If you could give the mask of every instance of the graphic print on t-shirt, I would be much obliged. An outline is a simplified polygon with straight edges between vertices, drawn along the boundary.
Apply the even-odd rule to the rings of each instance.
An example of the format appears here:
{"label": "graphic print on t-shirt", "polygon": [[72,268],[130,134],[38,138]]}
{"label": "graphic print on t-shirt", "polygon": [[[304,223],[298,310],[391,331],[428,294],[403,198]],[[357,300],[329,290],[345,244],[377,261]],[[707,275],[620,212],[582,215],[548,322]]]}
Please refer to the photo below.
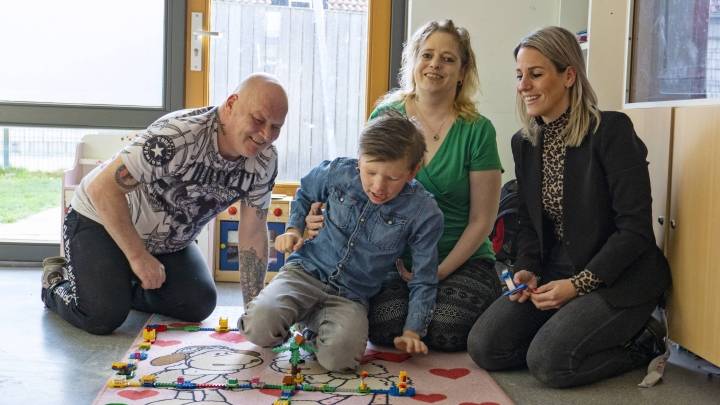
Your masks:
{"label": "graphic print on t-shirt", "polygon": [[217,115],[215,109],[205,108],[178,115],[163,117],[150,126],[148,130],[123,151],[122,158],[132,175],[141,182],[140,186],[128,195],[133,223],[144,240],[149,251],[156,254],[178,251],[193,241],[208,221],[235,201],[241,200],[248,206],[266,210],[270,203],[270,193],[277,171],[277,152],[273,145],[253,158],[243,158],[233,161],[224,160],[217,151]]}

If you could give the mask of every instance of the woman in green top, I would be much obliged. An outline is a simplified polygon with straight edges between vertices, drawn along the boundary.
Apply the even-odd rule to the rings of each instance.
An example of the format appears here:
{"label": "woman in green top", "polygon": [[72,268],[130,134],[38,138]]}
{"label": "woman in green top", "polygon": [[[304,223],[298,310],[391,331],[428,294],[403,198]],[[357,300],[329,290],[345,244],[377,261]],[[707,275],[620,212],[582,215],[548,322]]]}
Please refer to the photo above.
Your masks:
{"label": "woman in green top", "polygon": [[[475,60],[467,30],[455,26],[451,19],[428,22],[416,32],[404,49],[401,73],[401,88],[389,93],[380,101],[371,118],[388,109],[395,109],[414,119],[424,134],[427,148],[423,166],[416,177],[435,197],[444,215],[444,231],[438,246],[440,262],[438,269],[439,286],[435,311],[424,340],[431,349],[447,351],[465,350],[468,333],[478,317],[502,292],[494,267],[494,255],[488,236],[492,229],[497,212],[501,179],[501,166],[496,144],[494,127],[490,121],[479,114],[472,99],[480,85]],[[400,259],[397,267],[400,275],[387,280],[381,292],[372,300],[369,314],[371,343],[392,346],[394,337],[402,334],[402,329],[407,312],[409,291],[405,282],[412,276]],[[322,216],[307,217],[307,228],[311,233],[321,226]]]}

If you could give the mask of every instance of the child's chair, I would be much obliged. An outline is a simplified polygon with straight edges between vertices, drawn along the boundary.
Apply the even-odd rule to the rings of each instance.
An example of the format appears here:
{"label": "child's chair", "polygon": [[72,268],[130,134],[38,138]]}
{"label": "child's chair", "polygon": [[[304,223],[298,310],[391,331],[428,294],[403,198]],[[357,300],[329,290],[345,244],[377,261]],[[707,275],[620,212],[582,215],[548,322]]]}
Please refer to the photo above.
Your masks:
{"label": "child's chair", "polygon": [[[103,162],[111,158],[128,144],[138,134],[135,132],[108,132],[104,133],[92,133],[84,135],[76,147],[75,159],[72,169],[65,170],[62,181],[61,204],[61,235],[64,224],[64,219],[73,196],[75,189],[79,184],[82,178],[88,174],[91,170]],[[61,237],[60,254],[64,256],[64,241]]]}

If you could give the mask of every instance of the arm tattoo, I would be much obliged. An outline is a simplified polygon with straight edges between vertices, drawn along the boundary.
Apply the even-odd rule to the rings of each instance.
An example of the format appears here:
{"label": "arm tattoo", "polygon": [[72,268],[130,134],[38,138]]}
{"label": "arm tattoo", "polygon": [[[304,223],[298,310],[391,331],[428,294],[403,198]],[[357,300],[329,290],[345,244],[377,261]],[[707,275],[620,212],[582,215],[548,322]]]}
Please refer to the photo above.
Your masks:
{"label": "arm tattoo", "polygon": [[259,220],[266,221],[268,210],[269,209],[255,208],[255,212],[257,217]]}
{"label": "arm tattoo", "polygon": [[115,181],[122,189],[126,191],[130,191],[138,186],[139,182],[132,177],[125,164],[121,164],[117,169],[115,173]]}
{"label": "arm tattoo", "polygon": [[247,308],[247,304],[258,295],[264,284],[265,274],[267,270],[267,254],[263,255],[259,255],[252,247],[247,250],[239,250],[238,255],[241,287],[245,308]]}

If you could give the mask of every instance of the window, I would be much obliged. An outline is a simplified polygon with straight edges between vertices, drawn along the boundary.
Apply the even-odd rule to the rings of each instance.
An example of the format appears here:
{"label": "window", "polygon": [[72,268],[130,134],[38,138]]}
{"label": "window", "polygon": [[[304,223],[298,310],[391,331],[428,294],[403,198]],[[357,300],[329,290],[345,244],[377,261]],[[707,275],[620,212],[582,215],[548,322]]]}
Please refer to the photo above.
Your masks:
{"label": "window", "polygon": [[720,97],[720,0],[636,0],[634,4],[632,46],[630,76],[629,102],[646,102],[714,98]]}
{"label": "window", "polygon": [[280,137],[275,144],[279,152],[278,180],[297,180],[321,161],[339,156],[356,156],[357,138],[365,122],[367,26],[367,0],[288,1],[236,0],[213,0],[211,4],[211,31],[221,32],[222,36],[213,40],[210,52],[210,104],[219,105],[244,77],[253,72],[263,71],[277,75],[286,87],[290,103],[288,115]]}
{"label": "window", "polygon": [[143,128],[164,113],[183,108],[184,42],[185,2],[166,0],[129,0],[121,2],[99,2],[92,0],[76,0],[61,2],[50,0],[37,0],[30,2],[8,2],[0,15],[0,37],[7,39],[3,43],[3,59],[6,63],[0,64],[0,125],[63,126],[126,128]]}
{"label": "window", "polygon": [[[59,171],[71,167],[75,156],[75,146],[83,135],[90,133],[121,131],[125,133],[131,128],[143,128],[159,117],[184,106],[185,1],[167,0],[128,0],[121,2],[99,2],[92,0],[72,0],[61,2],[50,0],[36,0],[31,2],[6,2],[0,15],[0,31],[3,55],[0,65],[0,180],[20,177],[16,173],[33,172],[33,180],[42,182],[42,191],[48,194],[46,201],[34,194],[34,201],[22,200],[23,207],[33,206],[35,220],[28,220],[26,210],[0,218],[0,260],[22,261],[35,260],[58,253],[61,211],[60,202]],[[0,189],[0,200],[9,203],[19,190]]]}

